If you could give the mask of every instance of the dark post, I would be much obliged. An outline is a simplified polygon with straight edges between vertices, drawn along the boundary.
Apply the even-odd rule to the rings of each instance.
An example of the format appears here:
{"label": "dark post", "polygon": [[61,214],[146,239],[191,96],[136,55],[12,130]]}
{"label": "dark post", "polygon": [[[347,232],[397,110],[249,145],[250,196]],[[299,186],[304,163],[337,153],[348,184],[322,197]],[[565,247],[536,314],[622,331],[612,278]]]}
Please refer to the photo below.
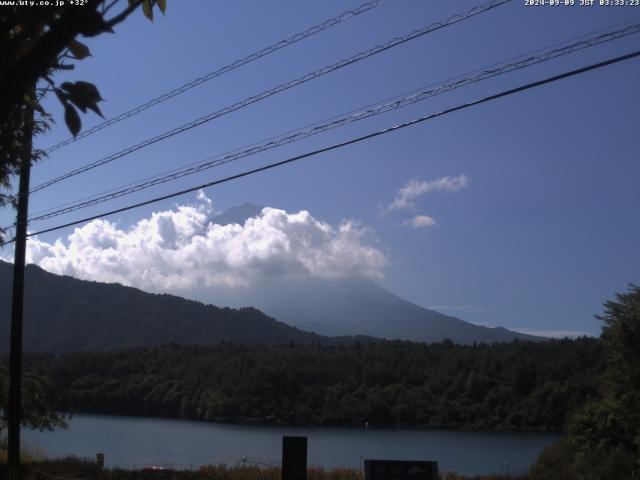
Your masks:
{"label": "dark post", "polygon": [[282,463],[282,467],[281,480],[307,480],[307,437],[295,436],[283,436]]}
{"label": "dark post", "polygon": [[7,460],[8,480],[20,480],[20,436],[21,410],[22,362],[22,343],[24,280],[29,188],[30,170],[32,157],[33,109],[25,105],[23,149],[21,159],[16,227],[11,320],[10,369],[9,399],[8,406],[8,456]]}

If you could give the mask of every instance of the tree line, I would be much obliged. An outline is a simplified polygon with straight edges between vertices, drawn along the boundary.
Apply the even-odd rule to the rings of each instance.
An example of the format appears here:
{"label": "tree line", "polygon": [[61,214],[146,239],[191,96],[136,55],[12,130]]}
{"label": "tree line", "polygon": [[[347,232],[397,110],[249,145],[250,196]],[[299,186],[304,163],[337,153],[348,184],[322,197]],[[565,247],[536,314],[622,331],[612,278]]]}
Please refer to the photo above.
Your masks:
{"label": "tree line", "polygon": [[77,412],[165,417],[222,422],[261,423],[301,425],[456,428],[465,429],[560,431],[571,414],[597,393],[597,378],[603,367],[603,349],[597,338],[540,342],[515,342],[504,344],[461,346],[448,341],[432,344],[393,341],[337,346],[312,345],[254,346],[226,344],[207,347],[170,345],[105,352],[89,352],[58,355],[40,354],[27,358],[28,368],[43,375],[65,392],[66,401]]}
{"label": "tree line", "polygon": [[[169,345],[102,352],[30,355],[26,360],[29,381],[25,384],[25,426],[51,428],[64,424],[67,405],[77,412],[168,417],[210,421],[344,426],[419,427],[563,431],[562,438],[543,452],[529,474],[531,480],[602,479],[630,479],[640,473],[640,287],[632,286],[604,306],[602,337],[502,344],[461,346],[450,341],[428,344],[394,341],[329,345],[254,346],[227,344],[206,347]],[[0,368],[0,397],[6,394],[6,368]]]}

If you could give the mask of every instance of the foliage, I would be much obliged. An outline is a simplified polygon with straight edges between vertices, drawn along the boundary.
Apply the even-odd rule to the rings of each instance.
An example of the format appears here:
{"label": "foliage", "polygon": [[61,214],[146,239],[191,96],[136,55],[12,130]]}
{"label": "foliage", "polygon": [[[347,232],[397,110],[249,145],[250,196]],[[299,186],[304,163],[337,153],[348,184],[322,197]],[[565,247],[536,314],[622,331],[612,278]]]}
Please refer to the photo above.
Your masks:
{"label": "foliage", "polygon": [[[110,15],[109,11],[114,9],[121,1],[89,0],[81,6],[69,1],[61,2],[61,6],[25,5],[18,3],[0,6],[0,119],[0,186],[8,188],[11,176],[18,173],[25,145],[30,145],[30,128],[25,128],[25,122],[33,123],[31,111],[38,112],[32,133],[36,134],[48,129],[53,118],[41,107],[41,101],[47,93],[54,92],[64,108],[65,123],[74,136],[81,130],[81,121],[78,109],[85,114],[88,109],[102,116],[98,104],[102,99],[96,86],[86,81],[65,82],[59,85],[54,81],[55,74],[62,70],[74,70],[74,61],[82,60],[92,55],[89,48],[76,37],[82,36],[88,38],[114,31],[113,27],[125,20],[132,12],[142,4],[144,14],[152,20],[155,4],[164,13],[166,6],[165,0],[129,0],[118,14]],[[33,151],[32,162],[43,156],[43,151]],[[4,202],[8,200],[5,195],[0,195],[0,201]]]}
{"label": "foliage", "polygon": [[[611,479],[628,479],[640,472],[640,288],[632,285],[627,293],[617,295],[616,301],[605,302],[605,314],[599,317],[605,324],[602,335],[602,344],[605,351],[605,367],[597,396],[587,403],[571,418],[566,438],[556,445],[551,447],[541,456],[532,472],[532,479],[576,478],[588,480]],[[566,472],[566,476],[558,476],[558,472]]]}
{"label": "foliage", "polygon": [[558,431],[563,427],[568,416],[594,395],[597,388],[594,380],[601,367],[601,347],[596,339],[584,338],[577,340],[462,346],[449,342],[426,344],[395,341],[337,346],[310,345],[264,346],[223,345],[203,347],[169,345],[155,348],[138,348],[107,352],[85,352],[55,356],[47,354],[33,355],[27,358],[29,366],[43,369],[67,393],[69,404],[79,412],[168,417],[227,422],[350,426],[387,426]]}
{"label": "foliage", "polygon": [[627,397],[631,400],[637,400],[640,405],[640,350],[640,287],[631,285],[628,292],[617,295],[617,301],[608,301],[604,304],[605,310],[604,315],[597,317],[605,323],[602,332],[602,337],[607,353],[607,387],[611,394],[619,398]]}
{"label": "foliage", "polygon": [[[64,459],[52,460],[39,460],[28,465],[26,480],[50,480],[53,476],[57,478],[82,478],[88,480],[225,480],[279,480],[281,476],[280,467],[207,465],[194,470],[172,470],[150,471],[98,468],[94,461],[69,457]],[[307,479],[312,480],[358,480],[362,478],[362,472],[358,470],[345,468],[327,469],[311,467],[307,471]],[[440,477],[444,480],[508,480],[526,480],[526,477],[500,476],[495,475],[467,477],[453,473],[446,473]]]}
{"label": "foliage", "polygon": [[[44,451],[38,448],[34,448],[30,446],[24,446],[24,444],[21,448],[21,461],[25,463],[38,462],[46,460],[46,455]],[[0,478],[6,478],[2,476],[2,467],[6,464],[7,460],[7,448],[6,444],[0,444]]]}
{"label": "foliage", "polygon": [[[56,428],[67,428],[67,415],[63,412],[68,406],[59,388],[44,374],[33,371],[23,379],[22,398],[23,416],[21,420],[23,427],[44,430],[52,430]],[[6,405],[7,401],[9,370],[3,366],[0,370],[0,405]],[[6,427],[4,416],[0,420],[0,438]]]}
{"label": "foliage", "polygon": [[573,468],[574,458],[574,452],[572,446],[564,439],[561,440],[545,448],[529,472],[529,476],[534,480],[567,480],[575,477]]}
{"label": "foliage", "polygon": [[528,477],[524,476],[500,475],[482,475],[470,477],[462,475],[457,474],[452,472],[448,472],[439,476],[443,480],[527,480]]}

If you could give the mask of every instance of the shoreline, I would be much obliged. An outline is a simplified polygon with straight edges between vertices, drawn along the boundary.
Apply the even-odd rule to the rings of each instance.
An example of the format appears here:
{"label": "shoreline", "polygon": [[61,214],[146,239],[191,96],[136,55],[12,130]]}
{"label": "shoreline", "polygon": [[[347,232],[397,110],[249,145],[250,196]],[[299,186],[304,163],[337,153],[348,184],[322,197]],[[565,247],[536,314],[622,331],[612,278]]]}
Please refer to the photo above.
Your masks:
{"label": "shoreline", "polygon": [[381,426],[369,425],[368,427],[351,425],[327,425],[301,424],[277,422],[270,422],[258,420],[254,421],[229,421],[194,419],[178,417],[113,413],[91,412],[84,411],[80,412],[65,413],[70,418],[88,416],[157,420],[189,422],[200,424],[208,424],[224,426],[285,428],[303,429],[307,428],[316,429],[339,429],[352,431],[356,430],[387,431],[433,431],[487,434],[494,433],[533,435],[537,434],[562,435],[562,431],[542,429],[535,430],[529,429],[501,429],[461,428],[441,426],[408,426],[404,425],[388,426]]}
{"label": "shoreline", "polygon": [[22,433],[25,444],[45,452],[48,457],[59,458],[72,454],[93,458],[98,451],[105,454],[107,465],[111,467],[132,468],[137,465],[161,462],[174,465],[239,464],[245,457],[256,464],[272,465],[280,461],[282,437],[287,435],[306,436],[309,442],[309,464],[329,468],[358,468],[361,458],[383,458],[436,460],[445,471],[451,469],[467,475],[498,473],[507,461],[512,472],[525,473],[534,463],[542,450],[557,441],[560,435],[536,432],[517,433],[495,432],[467,432],[456,430],[425,430],[375,429],[328,427],[294,427],[230,424],[144,417],[81,414],[73,418],[68,431],[45,432],[31,431]]}

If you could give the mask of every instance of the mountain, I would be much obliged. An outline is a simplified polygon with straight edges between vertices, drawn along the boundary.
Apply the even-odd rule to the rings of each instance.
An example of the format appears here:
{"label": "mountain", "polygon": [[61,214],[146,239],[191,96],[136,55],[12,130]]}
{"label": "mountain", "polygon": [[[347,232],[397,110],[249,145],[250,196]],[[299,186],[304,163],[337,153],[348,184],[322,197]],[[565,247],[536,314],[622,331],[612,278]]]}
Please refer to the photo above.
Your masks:
{"label": "mountain", "polygon": [[[205,345],[223,342],[253,344],[322,343],[326,344],[347,343],[356,340],[371,341],[373,337],[428,342],[441,341],[447,338],[460,344],[506,342],[516,339],[534,340],[539,338],[499,328],[491,328],[475,325],[419,306],[398,297],[370,280],[354,278],[315,278],[271,279],[256,285],[223,290],[201,289],[188,292],[189,300],[173,295],[147,293],[137,289],[120,285],[79,280],[71,277],[51,274],[34,265],[28,265],[26,271],[24,339],[25,350],[59,352],[138,346],[151,346],[169,343]],[[0,352],[8,350],[12,264],[0,262]],[[245,203],[213,217],[212,221],[219,224],[244,223],[246,219],[259,215],[263,208]],[[236,306],[241,308],[220,308],[212,305]]]}
{"label": "mountain", "polygon": [[258,206],[248,203],[246,203],[239,206],[230,207],[230,208],[219,214],[212,217],[210,221],[216,224],[224,226],[230,224],[243,224],[247,219],[259,216],[261,214],[263,207]]}
{"label": "mountain", "polygon": [[[26,267],[25,291],[24,346],[26,351],[64,352],[86,350],[98,350],[132,346],[151,346],[170,343],[205,345],[227,342],[250,344],[286,344],[293,342],[301,344],[322,343],[341,343],[340,338],[334,341],[316,334],[305,332],[277,321],[254,308],[220,308],[171,295],[150,294],[137,289],[120,285],[79,280],[71,277],[51,274],[33,264]],[[10,317],[12,264],[0,261],[0,353],[8,350]]]}
{"label": "mountain", "polygon": [[214,303],[239,306],[250,304],[283,322],[301,329],[328,336],[341,336],[364,335],[381,338],[429,342],[441,341],[447,338],[459,344],[506,342],[516,339],[525,340],[538,340],[542,338],[514,332],[502,327],[492,328],[477,325],[418,306],[397,296],[370,280],[355,278],[318,279],[314,278],[296,278],[287,280],[271,280],[250,288],[223,291],[219,290],[200,295],[202,299]]}
{"label": "mountain", "polygon": [[[269,280],[248,288],[212,289],[190,292],[191,296],[207,303],[238,306],[251,305],[287,324],[323,335],[333,336],[342,335],[364,335],[382,338],[429,342],[440,341],[447,338],[461,344],[507,342],[515,339],[528,340],[538,340],[542,338],[511,331],[503,327],[491,328],[477,325],[421,307],[397,296],[370,280],[355,278],[334,278],[324,279],[299,277],[285,280]],[[218,224],[235,223],[243,224],[247,219],[259,215],[263,207],[250,204],[244,204],[238,207],[233,207],[213,218],[213,222]]]}

